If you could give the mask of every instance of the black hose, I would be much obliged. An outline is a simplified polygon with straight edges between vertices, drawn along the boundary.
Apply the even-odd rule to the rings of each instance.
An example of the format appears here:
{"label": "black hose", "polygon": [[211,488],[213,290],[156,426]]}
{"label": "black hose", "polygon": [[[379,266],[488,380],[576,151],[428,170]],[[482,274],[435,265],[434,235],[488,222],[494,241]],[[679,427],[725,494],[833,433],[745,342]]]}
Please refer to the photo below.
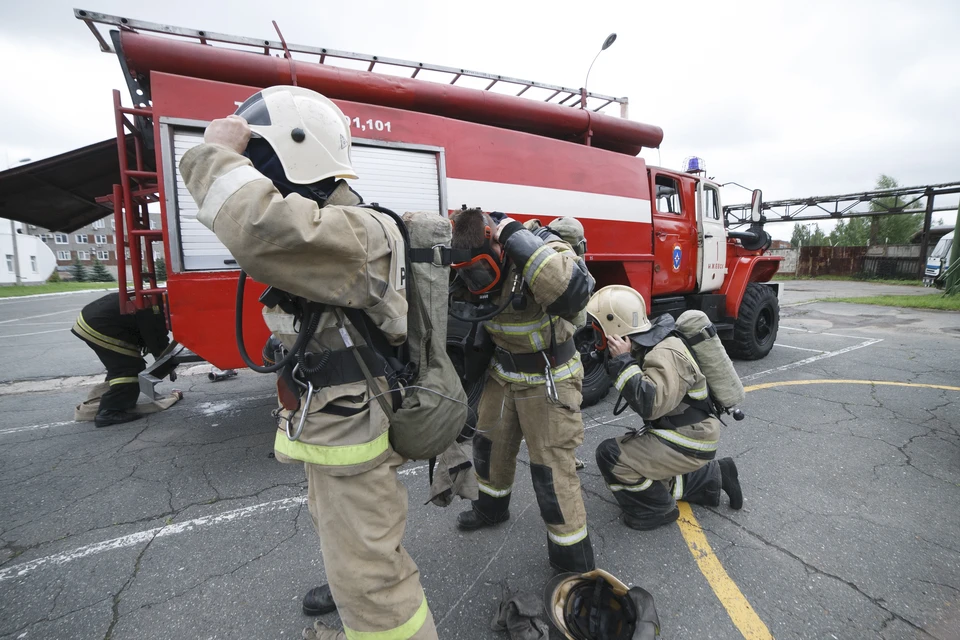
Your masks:
{"label": "black hose", "polygon": [[[242,359],[249,368],[259,373],[274,373],[291,363],[299,352],[303,351],[309,339],[313,335],[313,331],[301,331],[292,349],[279,361],[272,365],[266,366],[257,365],[250,357],[246,350],[243,338],[242,321],[244,292],[247,275],[245,271],[240,270],[237,287],[237,295],[235,307],[235,329],[237,346]],[[315,330],[320,318],[320,312],[317,311],[310,315],[309,322]]]}

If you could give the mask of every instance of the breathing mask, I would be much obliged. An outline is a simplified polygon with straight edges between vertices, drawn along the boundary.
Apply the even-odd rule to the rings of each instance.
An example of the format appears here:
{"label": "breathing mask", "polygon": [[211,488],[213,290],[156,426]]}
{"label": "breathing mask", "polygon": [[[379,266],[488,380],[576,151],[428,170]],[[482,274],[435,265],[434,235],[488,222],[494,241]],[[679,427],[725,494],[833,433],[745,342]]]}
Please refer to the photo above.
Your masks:
{"label": "breathing mask", "polygon": [[496,289],[502,282],[505,270],[505,260],[501,251],[499,257],[493,246],[492,231],[487,225],[485,231],[483,244],[471,250],[471,256],[469,260],[450,265],[472,294],[479,295],[489,293]]}

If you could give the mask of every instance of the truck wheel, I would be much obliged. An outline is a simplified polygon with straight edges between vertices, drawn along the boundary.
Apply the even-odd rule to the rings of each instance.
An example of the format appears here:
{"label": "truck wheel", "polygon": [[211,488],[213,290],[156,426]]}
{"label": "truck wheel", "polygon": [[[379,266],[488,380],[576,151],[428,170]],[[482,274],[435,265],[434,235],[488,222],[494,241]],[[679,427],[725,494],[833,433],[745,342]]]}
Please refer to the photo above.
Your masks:
{"label": "truck wheel", "polygon": [[776,340],[779,324],[779,300],[770,287],[757,283],[748,283],[740,307],[738,317],[734,326],[734,338],[723,343],[731,357],[743,360],[756,360],[764,358],[771,350]]}
{"label": "truck wheel", "polygon": [[596,349],[597,341],[592,324],[588,324],[577,332],[574,337],[575,343],[580,353],[581,360],[584,370],[584,376],[582,386],[582,398],[581,407],[585,408],[596,404],[606,397],[612,383],[604,367],[602,358],[597,357]]}

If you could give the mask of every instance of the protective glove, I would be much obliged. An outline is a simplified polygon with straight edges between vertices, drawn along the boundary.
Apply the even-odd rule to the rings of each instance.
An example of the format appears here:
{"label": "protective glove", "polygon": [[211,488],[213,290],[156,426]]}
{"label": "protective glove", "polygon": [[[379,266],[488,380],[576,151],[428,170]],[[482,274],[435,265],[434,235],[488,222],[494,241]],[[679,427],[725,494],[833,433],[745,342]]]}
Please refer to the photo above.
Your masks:
{"label": "protective glove", "polygon": [[511,640],[546,640],[549,636],[549,627],[546,622],[539,617],[542,613],[542,604],[541,599],[533,594],[509,590],[506,585],[501,584],[502,598],[491,624],[491,628],[496,631],[508,631]]}

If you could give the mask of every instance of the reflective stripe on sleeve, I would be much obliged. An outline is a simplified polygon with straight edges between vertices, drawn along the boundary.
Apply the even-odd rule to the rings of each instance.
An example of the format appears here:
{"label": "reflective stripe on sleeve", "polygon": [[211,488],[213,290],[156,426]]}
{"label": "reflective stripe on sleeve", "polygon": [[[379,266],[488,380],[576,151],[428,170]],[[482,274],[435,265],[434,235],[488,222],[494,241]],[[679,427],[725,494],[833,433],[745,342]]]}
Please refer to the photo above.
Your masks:
{"label": "reflective stripe on sleeve", "polygon": [[692,398],[696,400],[705,400],[708,396],[708,390],[705,382],[702,387],[688,391],[688,395]]}
{"label": "reflective stripe on sleeve", "polygon": [[421,629],[429,614],[429,609],[425,595],[421,604],[411,618],[399,626],[392,629],[381,631],[359,631],[351,629],[344,623],[344,634],[348,640],[407,640],[412,637]]}
{"label": "reflective stripe on sleeve", "polygon": [[512,486],[508,487],[505,489],[497,489],[478,480],[478,487],[480,491],[494,498],[501,498],[511,494],[512,490]]}
{"label": "reflective stripe on sleeve", "polygon": [[365,443],[354,445],[326,446],[308,444],[300,441],[290,441],[282,430],[278,430],[274,446],[277,451],[293,459],[313,464],[328,466],[348,466],[364,463],[374,459],[386,451],[389,445],[389,431],[386,431],[375,439]]}
{"label": "reflective stripe on sleeve", "polygon": [[638,365],[634,364],[623,370],[615,381],[615,385],[618,390],[622,392],[623,388],[628,381],[628,380],[637,375],[642,375],[642,371]]}
{"label": "reflective stripe on sleeve", "polygon": [[652,433],[663,440],[670,442],[678,446],[688,450],[700,452],[715,452],[718,447],[718,440],[698,440],[687,437],[673,430],[657,429],[651,429],[648,433]]}
{"label": "reflective stripe on sleeve", "polygon": [[634,485],[612,484],[608,485],[611,491],[641,492],[649,488],[653,483],[653,481],[647,478],[644,482]]}
{"label": "reflective stripe on sleeve", "polygon": [[203,203],[197,214],[197,220],[206,227],[212,230],[214,226],[214,221],[225,202],[240,189],[247,184],[256,180],[268,180],[265,176],[249,165],[243,165],[233,169],[215,180],[205,195]]}
{"label": "reflective stripe on sleeve", "polygon": [[528,260],[523,271],[523,277],[531,286],[545,264],[551,257],[556,255],[556,252],[546,245],[542,245],[534,251]]}
{"label": "reflective stripe on sleeve", "polygon": [[548,529],[548,538],[556,544],[563,546],[570,546],[578,543],[587,537],[587,528],[585,526],[573,533],[565,535],[556,534]]}

